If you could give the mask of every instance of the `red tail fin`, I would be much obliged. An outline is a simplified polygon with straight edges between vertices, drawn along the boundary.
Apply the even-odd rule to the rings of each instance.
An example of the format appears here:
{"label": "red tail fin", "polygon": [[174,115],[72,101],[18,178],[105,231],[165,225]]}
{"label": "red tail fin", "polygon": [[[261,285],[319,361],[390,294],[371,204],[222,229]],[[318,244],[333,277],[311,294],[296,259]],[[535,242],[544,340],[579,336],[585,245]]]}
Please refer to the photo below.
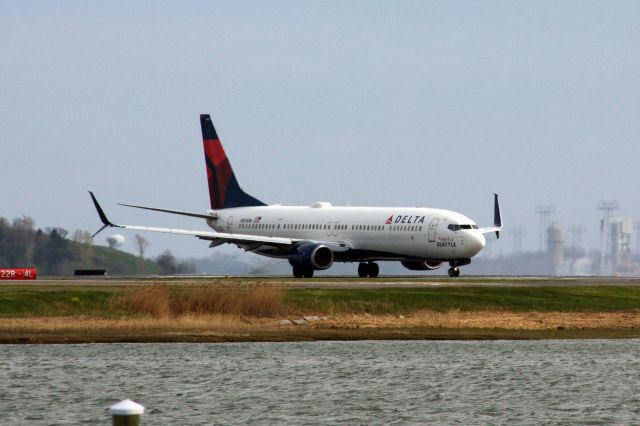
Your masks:
{"label": "red tail fin", "polygon": [[264,203],[245,193],[240,187],[224,150],[209,115],[200,115],[204,149],[211,208],[215,210],[220,209],[236,207],[255,206],[264,206]]}

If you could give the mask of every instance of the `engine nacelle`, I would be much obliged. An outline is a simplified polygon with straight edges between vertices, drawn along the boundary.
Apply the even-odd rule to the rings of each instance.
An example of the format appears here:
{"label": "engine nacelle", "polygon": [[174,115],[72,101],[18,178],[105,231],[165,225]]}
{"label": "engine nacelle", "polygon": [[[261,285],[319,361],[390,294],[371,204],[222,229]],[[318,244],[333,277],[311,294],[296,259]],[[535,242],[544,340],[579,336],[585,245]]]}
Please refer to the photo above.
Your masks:
{"label": "engine nacelle", "polygon": [[440,267],[442,263],[441,261],[427,260],[421,262],[401,261],[401,264],[406,268],[410,270],[432,270],[436,269]]}
{"label": "engine nacelle", "polygon": [[322,270],[330,268],[334,260],[334,255],[332,250],[325,245],[308,243],[299,246],[287,256],[292,267],[300,267],[305,269],[310,268],[317,270]]}

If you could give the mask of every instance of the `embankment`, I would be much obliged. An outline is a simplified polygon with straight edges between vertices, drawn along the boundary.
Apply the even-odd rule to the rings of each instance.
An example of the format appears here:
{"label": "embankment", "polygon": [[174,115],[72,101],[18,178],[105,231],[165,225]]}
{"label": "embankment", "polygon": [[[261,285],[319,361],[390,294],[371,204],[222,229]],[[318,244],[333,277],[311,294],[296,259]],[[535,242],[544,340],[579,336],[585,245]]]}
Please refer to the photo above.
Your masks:
{"label": "embankment", "polygon": [[[107,280],[98,284],[64,283],[22,285],[18,283],[0,286],[0,343],[157,342],[289,341],[376,339],[519,339],[562,338],[640,338],[640,287],[619,285],[564,286],[560,285],[506,286],[465,285],[448,287],[320,288],[292,288],[286,283],[273,280],[200,280],[190,282],[131,282],[112,284]],[[311,318],[302,325],[281,325],[282,320],[306,317]]]}

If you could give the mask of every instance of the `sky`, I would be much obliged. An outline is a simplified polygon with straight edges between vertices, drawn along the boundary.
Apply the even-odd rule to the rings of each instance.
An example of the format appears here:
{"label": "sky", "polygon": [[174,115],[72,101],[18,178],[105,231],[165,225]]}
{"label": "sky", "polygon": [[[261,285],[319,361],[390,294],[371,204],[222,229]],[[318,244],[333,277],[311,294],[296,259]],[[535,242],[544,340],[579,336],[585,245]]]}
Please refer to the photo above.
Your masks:
{"label": "sky", "polygon": [[[207,226],[199,220],[117,206],[118,202],[202,212],[209,206],[198,114],[210,113],[243,189],[267,203],[307,205],[319,200],[348,205],[440,207],[462,212],[482,226],[492,223],[492,192],[500,193],[506,228],[500,241],[492,241],[491,256],[510,253],[514,243],[509,228],[524,228],[523,249],[538,249],[539,222],[535,206],[554,205],[553,219],[566,228],[577,223],[586,227],[585,247],[599,247],[599,201],[618,201],[616,216],[640,220],[638,161],[640,154],[640,1],[449,1],[313,1],[61,2],[0,1],[0,180],[0,216],[11,219],[24,214],[33,217],[37,226],[96,231],[101,225],[87,192],[93,189],[112,222],[204,230]],[[179,257],[203,257],[212,253],[206,242],[183,236],[147,234],[150,256],[169,249]],[[133,232],[122,231],[128,241],[123,248],[134,252]],[[113,231],[106,231],[95,238],[99,244]]]}

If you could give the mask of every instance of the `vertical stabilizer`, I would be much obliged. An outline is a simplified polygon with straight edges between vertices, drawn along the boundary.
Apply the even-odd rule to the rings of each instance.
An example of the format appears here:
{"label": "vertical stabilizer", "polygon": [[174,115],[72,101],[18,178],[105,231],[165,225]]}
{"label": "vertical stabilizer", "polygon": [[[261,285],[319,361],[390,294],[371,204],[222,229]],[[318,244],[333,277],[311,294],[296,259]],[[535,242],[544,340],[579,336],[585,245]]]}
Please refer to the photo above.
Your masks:
{"label": "vertical stabilizer", "polygon": [[209,115],[204,113],[200,117],[203,141],[211,208],[215,210],[235,207],[258,206],[264,206],[264,203],[244,192],[240,187],[224,150]]}

